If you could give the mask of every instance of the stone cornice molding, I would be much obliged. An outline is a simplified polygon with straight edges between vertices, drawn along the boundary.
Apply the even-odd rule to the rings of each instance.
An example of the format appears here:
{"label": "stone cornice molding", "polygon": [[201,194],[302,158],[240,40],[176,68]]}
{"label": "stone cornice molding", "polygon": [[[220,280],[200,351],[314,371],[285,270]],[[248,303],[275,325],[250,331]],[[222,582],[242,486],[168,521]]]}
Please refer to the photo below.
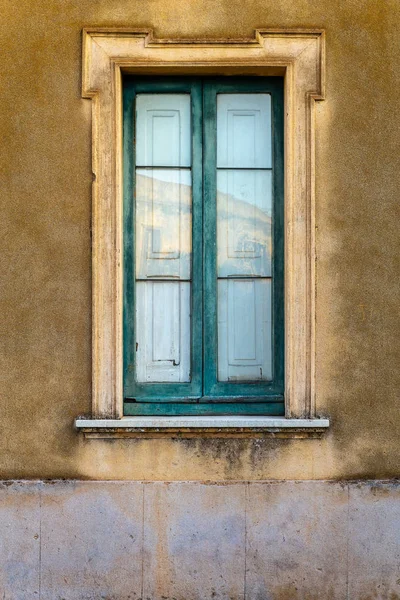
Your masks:
{"label": "stone cornice molding", "polygon": [[315,322],[315,236],[314,105],[316,100],[323,100],[325,92],[325,38],[323,29],[257,29],[252,39],[156,39],[151,30],[109,29],[88,28],[83,31],[83,63],[82,96],[92,100],[93,110],[92,148],[93,182],[92,239],[93,356],[92,417],[121,419],[123,408],[122,366],[122,288],[123,284],[122,251],[122,72],[172,74],[223,74],[282,75],[285,79],[285,372],[285,394],[286,414],[288,418],[315,418],[314,354]]}

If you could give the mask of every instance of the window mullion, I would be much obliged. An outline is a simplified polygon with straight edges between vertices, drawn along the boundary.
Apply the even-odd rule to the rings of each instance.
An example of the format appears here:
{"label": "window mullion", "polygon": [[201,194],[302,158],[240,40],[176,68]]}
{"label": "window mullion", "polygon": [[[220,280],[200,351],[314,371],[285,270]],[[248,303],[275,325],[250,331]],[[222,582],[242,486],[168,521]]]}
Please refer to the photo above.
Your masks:
{"label": "window mullion", "polygon": [[204,265],[204,375],[203,392],[205,396],[210,395],[216,378],[217,368],[217,290],[216,267],[216,144],[216,86],[212,83],[203,83],[203,176],[204,196],[203,203],[204,225],[204,246],[203,251]]}
{"label": "window mullion", "polygon": [[202,81],[196,81],[192,86],[191,94],[192,102],[192,217],[192,290],[191,309],[192,329],[191,342],[192,384],[196,394],[202,395],[203,367],[203,314],[202,310],[203,302],[203,222],[203,138]]}

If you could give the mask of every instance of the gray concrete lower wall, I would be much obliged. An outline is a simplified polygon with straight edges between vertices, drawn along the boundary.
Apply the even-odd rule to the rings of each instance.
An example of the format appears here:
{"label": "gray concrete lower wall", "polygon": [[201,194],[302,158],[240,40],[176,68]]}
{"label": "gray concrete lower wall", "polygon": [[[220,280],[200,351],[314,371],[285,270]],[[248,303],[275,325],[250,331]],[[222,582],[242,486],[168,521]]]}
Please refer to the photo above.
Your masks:
{"label": "gray concrete lower wall", "polygon": [[267,600],[298,599],[351,600],[400,599],[400,484],[396,482],[242,482],[229,484],[184,482],[167,483],[54,481],[50,482],[3,482],[0,486],[0,600],[7,600]]}

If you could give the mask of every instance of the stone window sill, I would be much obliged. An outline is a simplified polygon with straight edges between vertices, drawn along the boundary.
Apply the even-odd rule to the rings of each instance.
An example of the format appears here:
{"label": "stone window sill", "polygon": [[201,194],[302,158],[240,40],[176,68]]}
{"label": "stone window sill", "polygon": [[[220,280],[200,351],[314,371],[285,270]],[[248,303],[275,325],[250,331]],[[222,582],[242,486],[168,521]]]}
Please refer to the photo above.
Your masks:
{"label": "stone window sill", "polygon": [[158,437],[162,436],[187,438],[200,435],[204,437],[296,437],[301,438],[319,437],[330,427],[329,419],[324,418],[306,419],[293,419],[281,417],[246,416],[180,416],[166,417],[147,416],[143,417],[125,417],[121,419],[99,419],[77,418],[75,424],[77,430],[82,432],[87,438],[116,438],[139,437]]}

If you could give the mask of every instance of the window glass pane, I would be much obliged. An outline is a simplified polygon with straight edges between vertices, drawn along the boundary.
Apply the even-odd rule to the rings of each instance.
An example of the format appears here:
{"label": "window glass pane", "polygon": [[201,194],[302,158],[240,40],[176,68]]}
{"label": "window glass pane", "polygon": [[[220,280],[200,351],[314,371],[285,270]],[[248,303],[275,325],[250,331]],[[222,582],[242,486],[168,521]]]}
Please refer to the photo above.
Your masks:
{"label": "window glass pane", "polygon": [[218,284],[218,380],[236,382],[262,380],[270,380],[272,376],[271,302],[271,279],[260,279],[243,278],[239,279],[219,279]]}
{"label": "window glass pane", "polygon": [[174,166],[189,167],[191,163],[190,98],[190,94],[138,94],[136,98],[136,166]]}
{"label": "window glass pane", "polygon": [[186,282],[169,282],[141,281],[136,283],[136,310],[137,350],[136,354],[137,376],[137,382],[190,382],[190,284]]}
{"label": "window glass pane", "polygon": [[155,277],[190,279],[191,267],[191,173],[189,169],[142,169],[136,169],[136,279],[143,279]]}
{"label": "window glass pane", "polygon": [[264,168],[271,168],[272,164],[271,151],[271,94],[217,94],[217,167]]}
{"label": "window glass pane", "polygon": [[224,170],[217,170],[217,225],[218,247],[218,276],[222,277],[240,275],[271,276],[272,228],[272,170],[242,170],[238,169]]}
{"label": "window glass pane", "polygon": [[271,99],[269,94],[217,94],[217,214],[218,376],[218,381],[240,382],[272,379],[272,313],[271,294],[273,242],[272,238],[273,202],[272,192],[271,117]]}

